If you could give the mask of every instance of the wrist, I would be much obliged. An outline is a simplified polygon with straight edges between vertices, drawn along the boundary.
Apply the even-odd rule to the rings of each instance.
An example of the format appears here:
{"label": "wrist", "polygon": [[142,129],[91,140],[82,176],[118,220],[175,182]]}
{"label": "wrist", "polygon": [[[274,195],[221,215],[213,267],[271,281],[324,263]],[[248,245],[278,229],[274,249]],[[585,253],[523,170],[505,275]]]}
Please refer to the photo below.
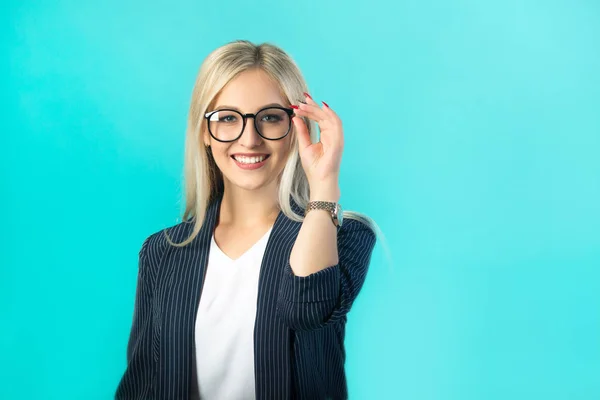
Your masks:
{"label": "wrist", "polygon": [[341,192],[339,187],[334,187],[330,188],[320,188],[316,190],[310,190],[310,194],[309,199],[311,201],[316,201],[339,202],[341,196]]}

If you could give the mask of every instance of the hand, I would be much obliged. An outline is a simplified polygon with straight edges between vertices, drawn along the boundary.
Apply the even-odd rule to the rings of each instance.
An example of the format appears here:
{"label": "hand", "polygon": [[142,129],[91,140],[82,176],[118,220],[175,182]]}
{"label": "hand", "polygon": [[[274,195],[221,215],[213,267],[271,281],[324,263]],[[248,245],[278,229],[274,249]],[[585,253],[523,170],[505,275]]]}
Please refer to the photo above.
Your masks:
{"label": "hand", "polygon": [[[295,110],[295,116],[293,120],[296,130],[298,140],[301,163],[307,176],[311,191],[311,198],[325,201],[328,199],[317,199],[313,194],[318,193],[328,197],[339,196],[339,175],[344,141],[342,123],[337,114],[324,102],[323,109],[305,92],[306,104],[291,105]],[[301,117],[306,117],[316,122],[320,132],[320,141],[312,144],[306,124]]]}

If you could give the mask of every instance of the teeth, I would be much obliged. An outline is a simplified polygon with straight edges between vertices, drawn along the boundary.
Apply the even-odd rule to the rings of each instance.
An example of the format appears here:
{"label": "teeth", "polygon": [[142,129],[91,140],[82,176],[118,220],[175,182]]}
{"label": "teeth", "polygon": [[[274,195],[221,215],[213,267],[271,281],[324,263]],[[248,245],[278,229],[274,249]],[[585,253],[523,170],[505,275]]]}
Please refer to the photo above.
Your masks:
{"label": "teeth", "polygon": [[238,162],[246,164],[251,164],[261,162],[265,159],[265,156],[254,157],[250,157],[240,156],[235,155],[234,157]]}

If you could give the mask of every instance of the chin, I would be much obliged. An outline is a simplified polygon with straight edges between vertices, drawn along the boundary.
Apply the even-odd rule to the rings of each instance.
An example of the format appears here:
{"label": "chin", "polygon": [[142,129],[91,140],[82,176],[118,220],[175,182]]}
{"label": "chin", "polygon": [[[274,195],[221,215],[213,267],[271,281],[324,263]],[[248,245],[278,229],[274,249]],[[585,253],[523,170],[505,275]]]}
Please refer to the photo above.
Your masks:
{"label": "chin", "polygon": [[240,179],[240,177],[236,177],[239,179],[228,179],[232,185],[242,189],[250,191],[259,189],[269,183],[262,178],[256,177],[253,180],[252,178]]}
{"label": "chin", "polygon": [[251,191],[259,189],[264,186],[264,183],[260,183],[242,182],[244,183],[236,184],[234,182],[234,185],[242,189],[249,191]]}

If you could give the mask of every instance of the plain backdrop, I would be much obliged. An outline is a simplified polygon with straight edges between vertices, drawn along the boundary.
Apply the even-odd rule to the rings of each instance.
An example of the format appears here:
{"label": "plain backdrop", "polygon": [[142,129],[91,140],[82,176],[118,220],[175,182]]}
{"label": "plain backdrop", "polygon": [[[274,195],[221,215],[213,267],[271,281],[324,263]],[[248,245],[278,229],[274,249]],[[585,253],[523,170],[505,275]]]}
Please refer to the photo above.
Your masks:
{"label": "plain backdrop", "polygon": [[600,2],[588,0],[420,1],[171,1],[30,1],[4,0],[0,8],[0,226],[0,399],[110,399],[125,369],[126,344],[132,319],[139,246],[148,235],[180,221],[184,134],[191,92],[200,63],[211,50],[236,38],[275,43],[289,52],[303,70],[314,99],[324,100],[343,117],[346,139],[340,182],[343,208],[365,212],[378,222],[386,235],[395,264],[387,264],[381,242],[376,246],[367,282],[349,316],[347,328],[347,374],[351,399],[477,400],[482,399],[600,399]]}

